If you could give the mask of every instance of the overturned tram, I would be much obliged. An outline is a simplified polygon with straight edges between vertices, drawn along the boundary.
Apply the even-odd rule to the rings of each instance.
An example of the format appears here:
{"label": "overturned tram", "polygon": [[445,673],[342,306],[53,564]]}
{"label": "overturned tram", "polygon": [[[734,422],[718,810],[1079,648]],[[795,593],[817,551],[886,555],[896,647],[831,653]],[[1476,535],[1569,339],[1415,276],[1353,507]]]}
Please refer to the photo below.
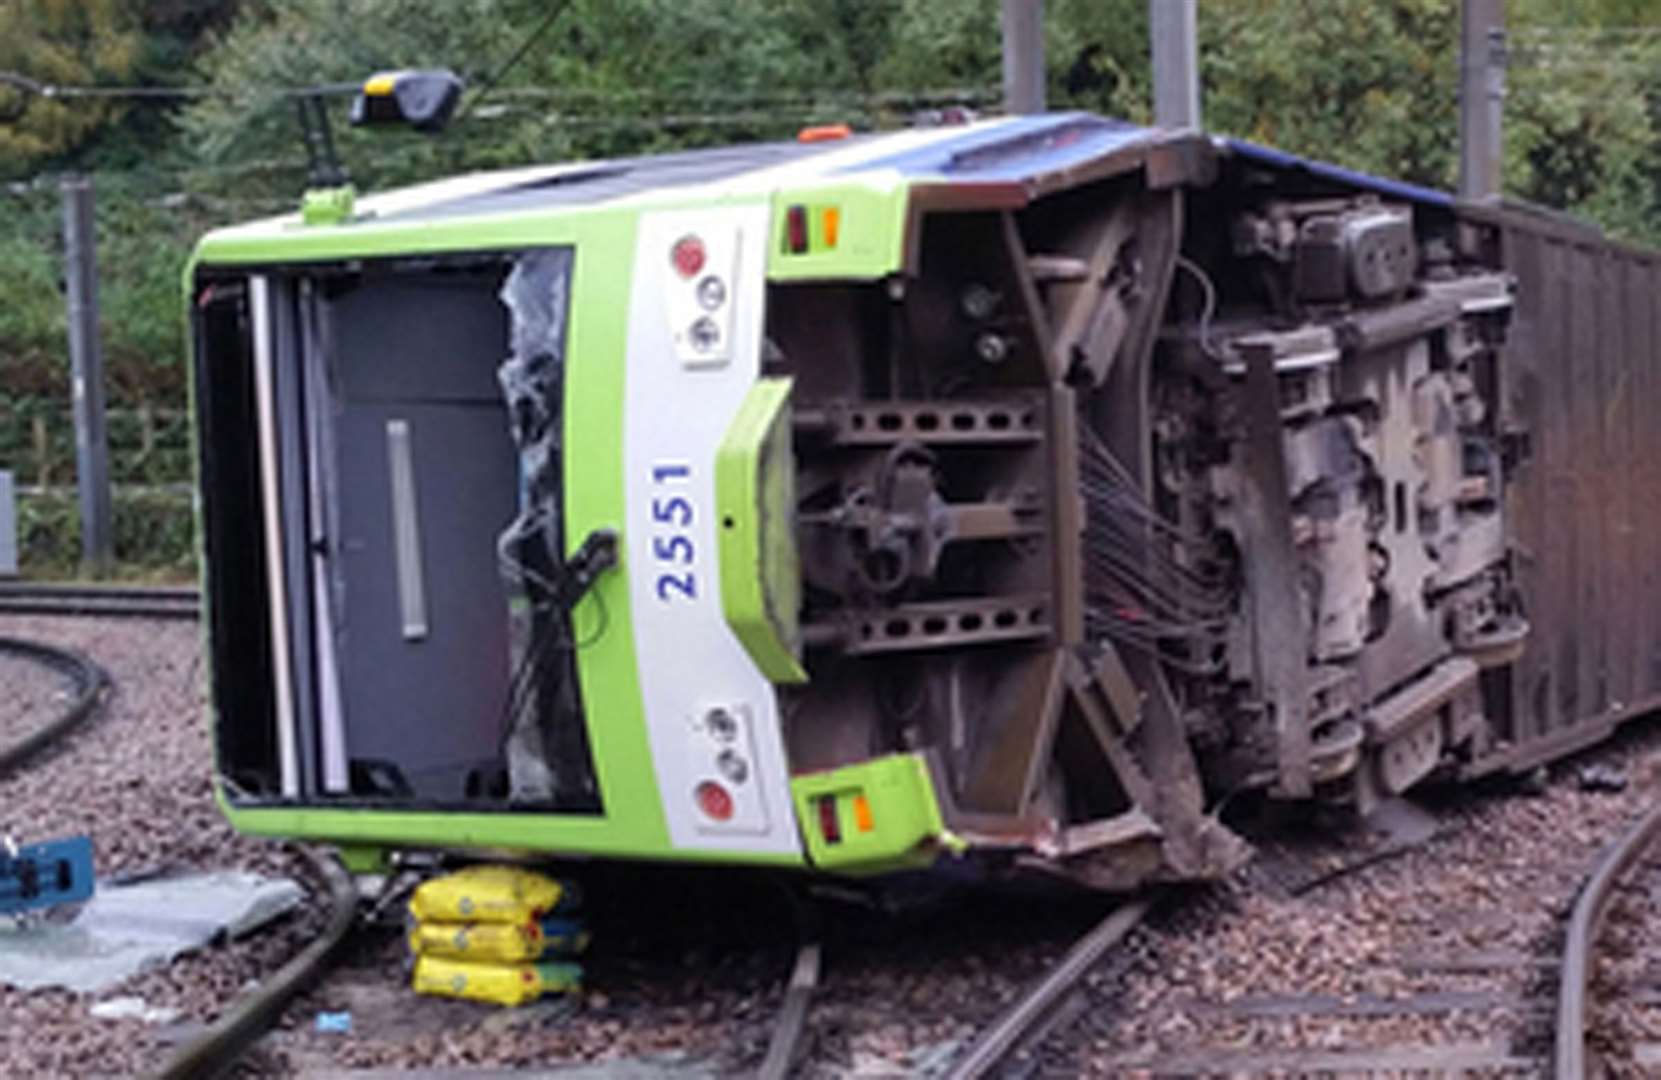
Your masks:
{"label": "overturned tram", "polygon": [[1235,794],[1360,809],[1425,781],[1528,769],[1604,737],[1661,696],[1657,468],[1661,463],[1661,274],[1656,255],[1610,243],[1590,227],[1525,206],[1476,204],[1236,141],[1147,129],[1083,114],[1051,114],[876,135],[725,148],[469,176],[211,233],[188,267],[217,789],[239,829],[336,843],[361,868],[408,849],[757,864],[866,875],[951,864],[993,874],[1048,871],[1106,889],[1224,874],[1247,850],[1216,813]]}

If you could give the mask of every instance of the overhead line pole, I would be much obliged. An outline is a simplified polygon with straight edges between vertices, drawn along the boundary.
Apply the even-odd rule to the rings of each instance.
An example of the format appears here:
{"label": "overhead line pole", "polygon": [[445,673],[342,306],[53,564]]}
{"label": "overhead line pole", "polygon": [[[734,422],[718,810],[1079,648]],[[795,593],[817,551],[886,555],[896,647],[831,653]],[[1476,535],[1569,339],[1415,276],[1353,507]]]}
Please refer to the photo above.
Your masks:
{"label": "overhead line pole", "polygon": [[1004,104],[1006,112],[1013,115],[1037,113],[1045,110],[1045,74],[1043,24],[1043,0],[1001,0],[1002,51]]}
{"label": "overhead line pole", "polygon": [[1461,18],[1460,97],[1460,155],[1459,193],[1462,198],[1476,200],[1498,196],[1501,184],[1503,99],[1505,95],[1504,72],[1506,46],[1503,0],[1463,0]]}
{"label": "overhead line pole", "polygon": [[103,363],[100,338],[92,183],[84,176],[68,176],[61,183],[65,253],[65,275],[74,418],[83,569],[97,577],[107,574],[113,565],[113,540]]}
{"label": "overhead line pole", "polygon": [[1201,123],[1197,58],[1197,0],[1148,0],[1155,124],[1161,128],[1198,129]]}

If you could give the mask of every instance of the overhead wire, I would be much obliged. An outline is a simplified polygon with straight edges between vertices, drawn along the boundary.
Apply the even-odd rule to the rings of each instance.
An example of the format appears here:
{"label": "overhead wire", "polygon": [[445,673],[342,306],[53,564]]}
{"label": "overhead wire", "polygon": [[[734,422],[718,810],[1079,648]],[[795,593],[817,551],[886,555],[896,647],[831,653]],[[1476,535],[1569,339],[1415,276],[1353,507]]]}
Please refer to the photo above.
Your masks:
{"label": "overhead wire", "polygon": [[569,0],[562,0],[550,10],[541,23],[528,34],[510,57],[487,77],[481,88],[467,101],[463,103],[457,119],[464,116],[480,101],[488,96],[499,82],[527,53],[569,6]]}

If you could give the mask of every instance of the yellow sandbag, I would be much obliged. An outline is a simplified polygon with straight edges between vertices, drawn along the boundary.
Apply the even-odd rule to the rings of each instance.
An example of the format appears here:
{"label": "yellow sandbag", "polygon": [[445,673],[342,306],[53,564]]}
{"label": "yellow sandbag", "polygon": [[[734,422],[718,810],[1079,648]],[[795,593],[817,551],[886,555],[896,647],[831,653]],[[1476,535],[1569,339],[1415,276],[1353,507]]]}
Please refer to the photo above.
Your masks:
{"label": "yellow sandbag", "polygon": [[411,985],[417,993],[490,1002],[510,1006],[526,1004],[545,993],[568,992],[581,989],[581,968],[578,964],[560,962],[493,964],[431,956],[419,956],[416,961]]}
{"label": "yellow sandbag", "polygon": [[544,875],[518,867],[497,865],[477,865],[425,882],[415,890],[409,904],[410,913],[420,922],[482,922],[528,924],[563,905],[570,906],[575,897],[569,887]]}
{"label": "yellow sandbag", "polygon": [[408,942],[411,953],[495,963],[506,963],[535,960],[548,956],[569,956],[583,952],[590,937],[580,921],[551,915],[531,924],[420,922],[411,927]]}
{"label": "yellow sandbag", "polygon": [[414,925],[409,937],[409,947],[414,954],[425,956],[439,956],[495,963],[506,963],[534,960],[542,955],[546,943],[537,924],[481,923],[448,923],[422,922]]}

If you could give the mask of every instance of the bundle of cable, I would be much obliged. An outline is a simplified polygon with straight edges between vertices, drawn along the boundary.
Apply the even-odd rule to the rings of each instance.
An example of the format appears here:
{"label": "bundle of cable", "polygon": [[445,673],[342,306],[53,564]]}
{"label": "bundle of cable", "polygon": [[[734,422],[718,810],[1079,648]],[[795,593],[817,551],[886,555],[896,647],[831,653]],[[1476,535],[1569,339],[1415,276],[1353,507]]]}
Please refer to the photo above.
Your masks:
{"label": "bundle of cable", "polygon": [[526,1004],[544,994],[574,991],[581,986],[582,967],[569,959],[587,947],[588,935],[579,919],[550,913],[572,909],[578,900],[573,886],[521,868],[505,866],[475,866],[425,883],[416,890],[408,906],[415,921],[407,938],[415,960],[412,982],[415,992],[514,1005]]}

